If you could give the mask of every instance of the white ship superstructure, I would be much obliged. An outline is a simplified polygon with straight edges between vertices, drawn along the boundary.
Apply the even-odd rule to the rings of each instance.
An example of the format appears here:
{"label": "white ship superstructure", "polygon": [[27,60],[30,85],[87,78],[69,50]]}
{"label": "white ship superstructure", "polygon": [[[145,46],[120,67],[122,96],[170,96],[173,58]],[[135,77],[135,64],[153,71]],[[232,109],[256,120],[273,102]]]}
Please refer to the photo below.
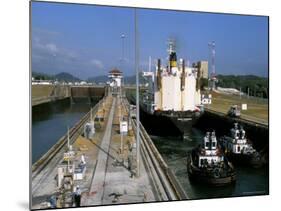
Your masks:
{"label": "white ship superstructure", "polygon": [[172,111],[176,112],[183,111],[199,111],[197,106],[201,104],[201,97],[199,81],[200,77],[197,66],[190,67],[185,64],[185,60],[181,59],[177,63],[177,57],[174,44],[173,42],[169,42],[169,58],[168,65],[165,67],[161,66],[161,61],[162,60],[158,59],[155,72],[145,72],[144,75],[145,77],[152,76],[152,81],[153,85],[151,86],[149,91],[152,98],[150,101],[151,108],[149,109],[152,114],[155,111]]}
{"label": "white ship superstructure", "polygon": [[150,123],[154,122],[158,125],[161,124],[161,128],[170,131],[172,130],[171,125],[172,124],[177,128],[175,129],[182,134],[184,138],[188,138],[188,134],[192,125],[194,125],[202,114],[201,106],[200,79],[201,79],[200,64],[193,64],[192,67],[186,64],[184,59],[180,59],[177,63],[177,54],[176,54],[174,42],[170,41],[168,49],[168,64],[163,66],[161,64],[161,60],[158,58],[155,71],[143,72],[143,77],[148,78],[147,88],[143,96],[141,104],[142,109],[151,116]]}
{"label": "white ship superstructure", "polygon": [[197,69],[192,67],[183,66],[184,64],[183,60],[179,63],[183,63],[178,67],[172,67],[170,72],[169,68],[157,68],[156,73],[157,77],[156,78],[156,84],[160,84],[160,86],[156,87],[154,94],[154,101],[155,105],[154,110],[158,110],[167,111],[171,110],[176,111],[192,111],[196,110],[196,105],[200,105],[200,89],[196,89],[197,77]]}

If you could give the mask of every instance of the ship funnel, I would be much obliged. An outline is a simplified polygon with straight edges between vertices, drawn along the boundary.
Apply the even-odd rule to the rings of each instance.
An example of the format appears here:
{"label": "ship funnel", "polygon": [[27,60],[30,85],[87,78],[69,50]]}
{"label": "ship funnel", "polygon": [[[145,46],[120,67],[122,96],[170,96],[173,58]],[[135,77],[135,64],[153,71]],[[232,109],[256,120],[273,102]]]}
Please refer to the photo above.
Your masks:
{"label": "ship funnel", "polygon": [[172,52],[169,56],[170,67],[172,68],[173,67],[177,67],[177,57],[176,52]]}

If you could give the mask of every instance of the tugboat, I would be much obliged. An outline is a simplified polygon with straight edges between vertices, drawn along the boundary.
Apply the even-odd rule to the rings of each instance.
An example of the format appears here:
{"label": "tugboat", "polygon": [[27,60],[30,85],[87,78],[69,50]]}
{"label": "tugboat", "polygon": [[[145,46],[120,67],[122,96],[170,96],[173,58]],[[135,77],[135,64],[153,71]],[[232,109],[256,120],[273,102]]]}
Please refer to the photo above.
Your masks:
{"label": "tugboat", "polygon": [[228,136],[223,136],[220,140],[219,142],[227,157],[234,163],[244,164],[249,165],[255,167],[260,167],[262,164],[260,153],[259,153],[254,149],[252,144],[246,137],[246,133],[241,124],[238,128],[238,123],[234,123],[234,127],[230,131],[230,137]]}
{"label": "tugboat", "polygon": [[236,180],[236,174],[235,170],[233,166],[227,159],[224,155],[223,151],[218,145],[216,137],[214,130],[213,133],[207,132],[205,138],[204,136],[204,141],[203,146],[200,145],[196,148],[192,150],[188,157],[187,168],[189,177],[192,181],[218,186],[234,183]]}

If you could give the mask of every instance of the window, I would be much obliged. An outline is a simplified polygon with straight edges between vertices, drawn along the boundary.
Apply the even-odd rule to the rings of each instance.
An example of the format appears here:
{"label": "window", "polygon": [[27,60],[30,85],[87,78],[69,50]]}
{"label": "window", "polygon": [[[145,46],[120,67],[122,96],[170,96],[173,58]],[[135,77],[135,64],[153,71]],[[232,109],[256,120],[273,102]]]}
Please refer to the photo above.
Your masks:
{"label": "window", "polygon": [[203,159],[200,159],[200,166],[203,166]]}
{"label": "window", "polygon": [[209,141],[206,141],[205,144],[205,148],[209,148]]}

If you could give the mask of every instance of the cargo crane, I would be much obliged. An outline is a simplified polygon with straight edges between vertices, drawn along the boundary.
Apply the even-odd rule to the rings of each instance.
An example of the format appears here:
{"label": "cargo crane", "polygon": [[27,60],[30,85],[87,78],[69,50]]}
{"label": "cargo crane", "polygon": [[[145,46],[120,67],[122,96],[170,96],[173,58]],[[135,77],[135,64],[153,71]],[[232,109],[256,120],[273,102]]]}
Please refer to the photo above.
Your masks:
{"label": "cargo crane", "polygon": [[208,45],[210,53],[211,61],[211,69],[210,73],[211,72],[209,77],[210,85],[209,83],[209,88],[212,90],[216,89],[216,83],[218,82],[215,71],[215,41],[211,41],[213,42],[209,42]]}

